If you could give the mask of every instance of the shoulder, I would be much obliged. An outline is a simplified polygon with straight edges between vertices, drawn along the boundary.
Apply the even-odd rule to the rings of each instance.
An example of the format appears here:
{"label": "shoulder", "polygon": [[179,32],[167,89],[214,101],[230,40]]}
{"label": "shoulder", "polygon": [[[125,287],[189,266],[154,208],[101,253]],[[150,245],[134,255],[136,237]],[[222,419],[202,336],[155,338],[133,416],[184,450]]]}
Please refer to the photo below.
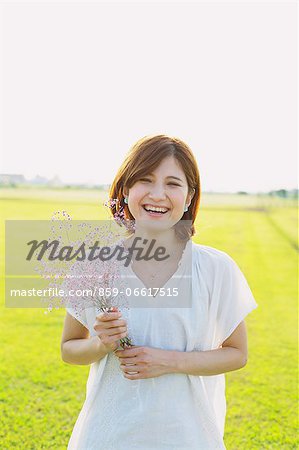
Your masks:
{"label": "shoulder", "polygon": [[229,278],[238,271],[238,266],[234,259],[226,252],[217,248],[201,244],[193,243],[192,262],[192,267],[193,275],[210,285],[214,285],[216,283],[222,283],[224,279]]}
{"label": "shoulder", "polygon": [[192,257],[195,265],[200,264],[203,266],[210,266],[216,267],[214,266],[223,267],[228,266],[235,263],[232,257],[226,252],[217,248],[193,242],[192,243],[193,250]]}
{"label": "shoulder", "polygon": [[209,246],[201,244],[197,244],[193,242],[192,247],[193,247],[192,258],[192,277],[202,289],[203,285],[211,295],[217,287],[221,288],[226,279],[227,280],[231,279],[235,272],[237,265],[233,258],[226,252],[222,250]]}

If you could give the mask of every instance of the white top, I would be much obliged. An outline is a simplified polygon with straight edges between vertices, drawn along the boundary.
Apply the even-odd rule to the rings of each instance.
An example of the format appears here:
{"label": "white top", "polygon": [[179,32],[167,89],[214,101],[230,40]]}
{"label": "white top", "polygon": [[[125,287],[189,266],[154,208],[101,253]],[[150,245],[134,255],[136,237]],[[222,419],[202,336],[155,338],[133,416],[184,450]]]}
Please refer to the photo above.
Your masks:
{"label": "white top", "polygon": [[[68,446],[68,450],[186,450],[208,450],[225,449],[223,438],[226,412],[225,385],[225,374],[209,376],[196,376],[184,374],[169,374],[147,379],[131,380],[124,378],[118,357],[112,351],[101,360],[91,364],[86,391],[86,398],[73,430]],[[175,286],[180,286],[180,281],[184,276],[191,251],[192,261],[192,290],[191,307],[151,307],[160,301],[159,296],[141,299],[149,304],[143,307],[119,308],[128,325],[128,334],[132,339],[134,345],[154,347],[167,350],[186,351],[202,351],[216,349],[228,338],[238,325],[257,305],[245,277],[236,263],[227,253],[205,245],[195,244],[191,239],[187,244],[175,276]],[[91,336],[96,335],[93,326],[96,315],[101,311],[95,307],[88,307],[79,313],[69,306],[66,310],[80,321],[89,331]],[[127,277],[126,282],[133,287],[144,287],[140,279]],[[133,275],[131,266],[122,269],[126,275]],[[166,285],[171,286],[172,278]]]}

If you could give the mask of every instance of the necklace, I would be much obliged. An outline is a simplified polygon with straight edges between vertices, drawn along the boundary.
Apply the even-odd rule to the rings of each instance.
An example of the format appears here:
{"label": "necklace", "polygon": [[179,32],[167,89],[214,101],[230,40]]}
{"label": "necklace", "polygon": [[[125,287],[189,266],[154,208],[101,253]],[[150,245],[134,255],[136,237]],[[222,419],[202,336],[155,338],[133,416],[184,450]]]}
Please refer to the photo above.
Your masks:
{"label": "necklace", "polygon": [[[153,273],[154,272],[149,272],[148,267],[147,265],[146,269],[146,273],[150,280],[150,281],[154,281],[158,275],[163,275],[163,270],[165,266],[170,265],[171,265],[171,259],[175,261],[177,260],[177,257],[180,253],[180,251],[177,252],[173,254],[175,255],[170,258],[168,258],[158,265],[158,270]],[[185,249],[187,244],[186,244],[181,253],[181,256],[178,262],[178,266],[182,260]],[[132,270],[133,268],[131,264]],[[138,263],[137,266],[138,268]]]}
{"label": "necklace", "polygon": [[[180,245],[178,246],[178,250],[172,254],[170,258],[169,257],[165,260],[159,264],[158,265],[158,269],[154,272],[148,270],[148,265],[144,264],[145,260],[138,266],[138,260],[131,260],[130,267],[133,273],[142,283],[146,288],[146,284],[150,285],[150,284],[154,282],[157,288],[158,281],[164,285],[168,282],[177,271],[183,259],[184,254],[187,248],[188,240],[184,246]],[[176,270],[171,271],[170,277],[166,277],[166,273],[163,270],[167,265],[172,266],[174,261],[178,262]],[[128,252],[128,248],[125,244],[126,240],[124,238],[121,242],[121,245],[124,249],[127,254]],[[141,269],[139,272],[133,269],[133,264],[134,262],[138,270],[141,265]],[[161,288],[158,288],[156,293],[153,297],[157,296]],[[144,280],[144,278],[148,280],[148,284]],[[148,285],[148,290],[150,287]],[[180,258],[178,259],[179,254]]]}
{"label": "necklace", "polygon": [[156,278],[158,274],[163,274],[163,270],[161,270],[165,267],[163,266],[166,266],[168,262],[169,263],[168,259],[165,261],[164,261],[162,265],[159,265],[159,270],[155,271],[157,272],[152,273],[148,273],[148,275],[151,281],[152,281]]}

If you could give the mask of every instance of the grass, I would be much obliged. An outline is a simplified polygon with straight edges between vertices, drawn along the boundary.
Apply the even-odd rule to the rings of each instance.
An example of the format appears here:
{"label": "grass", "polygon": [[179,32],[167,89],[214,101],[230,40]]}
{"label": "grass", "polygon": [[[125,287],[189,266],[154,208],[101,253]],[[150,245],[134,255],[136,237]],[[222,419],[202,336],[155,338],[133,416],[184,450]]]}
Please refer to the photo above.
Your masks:
{"label": "grass", "polygon": [[[297,449],[297,284],[297,207],[288,203],[267,203],[267,198],[248,196],[217,196],[203,195],[196,226],[197,230],[195,241],[225,251],[233,257],[245,274],[259,307],[246,318],[248,337],[249,361],[243,369],[226,374],[227,412],[225,434],[225,443],[228,450],[253,449]],[[60,356],[60,342],[65,310],[57,310],[47,315],[40,309],[17,309],[4,307],[4,282],[1,286],[1,326],[0,330],[2,367],[0,378],[1,425],[0,430],[1,449],[65,449],[73,427],[83,403],[89,366],[69,366],[62,362]],[[2,189],[0,193],[1,229],[0,251],[4,255],[4,219],[50,219],[54,211],[66,209],[75,220],[91,220],[108,218],[107,210],[101,206],[107,194],[96,191]],[[1,261],[1,280],[4,275],[4,256]]]}

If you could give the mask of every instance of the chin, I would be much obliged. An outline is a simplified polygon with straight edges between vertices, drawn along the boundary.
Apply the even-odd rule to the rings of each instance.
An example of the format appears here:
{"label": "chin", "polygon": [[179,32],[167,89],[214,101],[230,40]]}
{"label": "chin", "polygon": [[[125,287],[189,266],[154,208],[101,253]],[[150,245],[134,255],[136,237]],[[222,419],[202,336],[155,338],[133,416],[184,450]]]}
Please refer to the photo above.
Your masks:
{"label": "chin", "polygon": [[155,218],[146,219],[142,218],[136,220],[136,226],[144,229],[147,230],[157,231],[158,230],[164,231],[173,228],[176,222],[172,220],[159,220],[155,220]]}

